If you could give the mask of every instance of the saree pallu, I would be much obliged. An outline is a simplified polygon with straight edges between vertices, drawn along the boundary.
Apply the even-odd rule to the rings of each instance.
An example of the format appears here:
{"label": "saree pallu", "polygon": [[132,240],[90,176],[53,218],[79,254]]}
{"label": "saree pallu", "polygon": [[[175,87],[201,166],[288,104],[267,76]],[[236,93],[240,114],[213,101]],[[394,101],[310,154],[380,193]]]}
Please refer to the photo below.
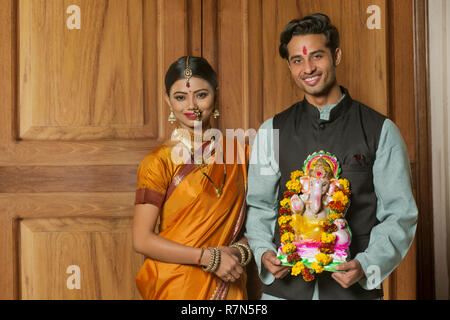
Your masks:
{"label": "saree pallu", "polygon": [[[136,204],[151,203],[160,207],[160,236],[184,245],[199,248],[228,246],[236,241],[245,220],[245,205],[248,151],[246,146],[241,147],[235,140],[235,151],[243,160],[241,164],[236,161],[230,164],[214,163],[202,169],[219,188],[222,184],[224,177],[224,165],[227,165],[226,181],[222,195],[218,198],[213,186],[194,164],[175,165],[171,160],[171,147],[161,146],[149,155],[140,165],[138,176],[138,188],[136,194]],[[240,278],[232,283],[224,283],[215,274],[204,272],[200,266],[167,263],[146,258],[144,264],[137,275],[136,280],[137,287],[143,299],[188,300],[227,299],[232,300],[247,299],[245,270]],[[146,174],[152,175],[152,179],[147,179]]]}

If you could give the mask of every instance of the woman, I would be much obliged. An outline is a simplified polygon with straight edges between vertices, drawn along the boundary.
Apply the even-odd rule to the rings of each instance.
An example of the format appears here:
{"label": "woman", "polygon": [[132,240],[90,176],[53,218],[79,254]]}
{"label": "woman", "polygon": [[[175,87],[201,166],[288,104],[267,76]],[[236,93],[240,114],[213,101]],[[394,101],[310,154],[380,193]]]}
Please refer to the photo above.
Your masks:
{"label": "woman", "polygon": [[[135,280],[143,299],[246,299],[246,277],[244,269],[252,257],[246,239],[241,237],[245,213],[246,177],[246,161],[230,161],[226,158],[227,138],[223,137],[204,139],[203,135],[210,127],[210,116],[218,117],[219,113],[215,106],[217,83],[216,74],[205,59],[196,57],[182,57],[171,65],[165,77],[166,101],[171,110],[168,122],[178,122],[178,126],[172,135],[172,139],[157,148],[143,159],[138,170],[138,181],[133,229],[133,245],[135,250],[147,257]],[[233,154],[248,159],[248,150],[232,138]],[[159,217],[159,233],[154,232]]]}

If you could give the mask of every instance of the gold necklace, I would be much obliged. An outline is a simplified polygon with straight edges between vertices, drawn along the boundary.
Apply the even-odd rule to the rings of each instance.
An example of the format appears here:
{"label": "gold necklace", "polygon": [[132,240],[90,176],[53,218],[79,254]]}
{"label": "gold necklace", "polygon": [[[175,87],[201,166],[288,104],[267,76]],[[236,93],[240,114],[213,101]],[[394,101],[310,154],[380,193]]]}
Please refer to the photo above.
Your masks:
{"label": "gold necklace", "polygon": [[224,176],[222,185],[220,188],[216,187],[214,183],[210,177],[202,170],[202,166],[201,165],[197,165],[199,169],[202,173],[208,180],[212,185],[214,187],[216,194],[219,199],[222,194],[223,190],[226,182],[227,172],[226,164],[223,164],[224,168]]}
{"label": "gold necklace", "polygon": [[[223,180],[222,185],[221,187],[217,187],[207,173],[203,172],[203,168],[209,165],[204,162],[203,155],[202,157],[202,163],[199,164],[194,162],[194,163],[198,168],[200,171],[208,180],[212,185],[219,199],[222,194],[225,186],[227,174],[227,168],[225,163],[223,163],[224,169],[224,176]],[[192,157],[194,154],[194,148],[191,143],[192,139],[192,135],[190,132],[190,141],[186,141],[186,139],[183,135],[179,133],[178,128],[176,128],[174,133],[174,137],[179,141],[185,145],[191,152]],[[213,147],[213,143],[215,143],[214,137],[212,137],[210,143],[210,151],[211,151]]]}

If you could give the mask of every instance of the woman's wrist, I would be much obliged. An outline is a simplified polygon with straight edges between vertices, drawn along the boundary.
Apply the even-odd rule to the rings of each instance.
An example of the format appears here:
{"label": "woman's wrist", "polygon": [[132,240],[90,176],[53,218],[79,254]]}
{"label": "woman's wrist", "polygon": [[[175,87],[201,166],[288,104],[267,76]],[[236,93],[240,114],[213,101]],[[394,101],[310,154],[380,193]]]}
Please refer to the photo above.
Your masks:
{"label": "woman's wrist", "polygon": [[242,257],[241,253],[239,249],[235,247],[230,247],[231,250],[233,255],[237,257],[237,258],[241,260],[242,258]]}
{"label": "woman's wrist", "polygon": [[[205,248],[203,250],[203,255],[201,257],[200,261],[200,265],[205,267],[208,266],[209,262],[210,262],[211,254],[210,250],[209,250]],[[201,254],[200,252],[199,254]]]}

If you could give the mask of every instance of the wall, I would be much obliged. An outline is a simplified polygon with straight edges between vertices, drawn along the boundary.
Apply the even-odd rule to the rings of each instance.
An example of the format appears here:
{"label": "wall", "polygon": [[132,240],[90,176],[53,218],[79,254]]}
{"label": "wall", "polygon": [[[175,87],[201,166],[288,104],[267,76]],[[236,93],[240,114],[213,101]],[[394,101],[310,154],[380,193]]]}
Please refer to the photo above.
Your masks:
{"label": "wall", "polygon": [[450,138],[448,126],[450,120],[448,99],[450,92],[450,60],[448,56],[450,52],[450,0],[431,0],[429,4],[429,26],[430,48],[430,85],[432,153],[432,166],[434,222],[435,272],[436,299],[449,299],[449,278],[450,244],[448,235],[450,231],[450,184],[449,180],[450,168]]}

